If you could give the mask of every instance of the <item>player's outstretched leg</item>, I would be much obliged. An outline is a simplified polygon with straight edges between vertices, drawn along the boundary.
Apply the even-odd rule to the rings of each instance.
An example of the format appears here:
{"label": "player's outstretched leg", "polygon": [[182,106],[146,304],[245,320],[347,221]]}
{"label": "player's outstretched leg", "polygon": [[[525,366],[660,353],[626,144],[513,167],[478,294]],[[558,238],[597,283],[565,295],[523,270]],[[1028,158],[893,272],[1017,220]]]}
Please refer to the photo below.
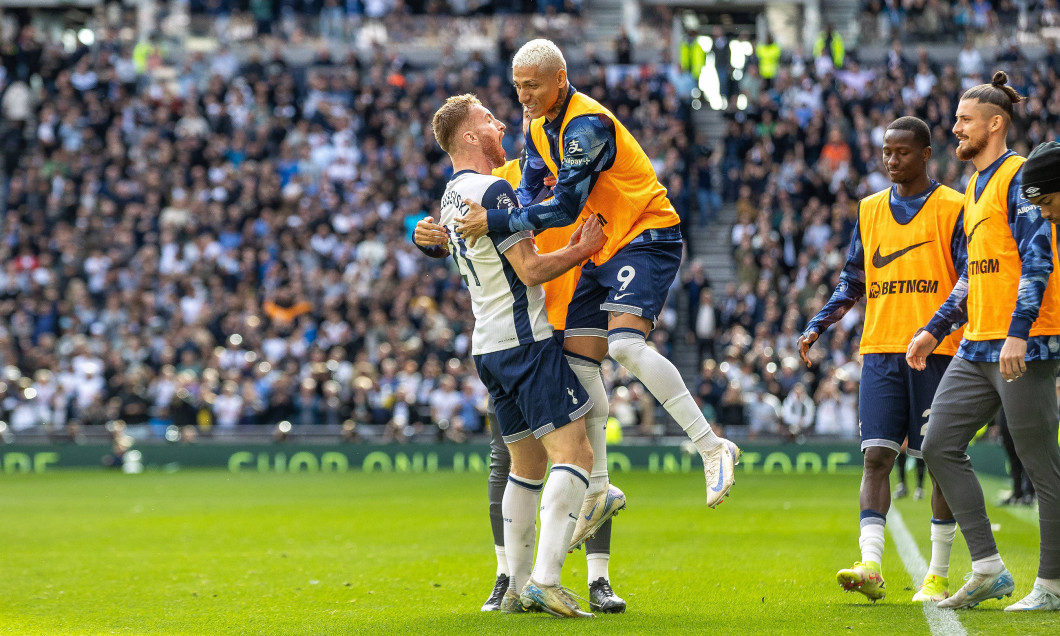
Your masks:
{"label": "player's outstretched leg", "polygon": [[626,602],[614,592],[611,586],[608,568],[609,563],[612,521],[610,519],[602,525],[593,537],[586,541],[586,552],[590,609],[596,612],[605,613],[623,613],[626,608]]}
{"label": "player's outstretched leg", "polygon": [[569,550],[578,548],[615,514],[626,506],[625,495],[618,488],[609,485],[607,465],[606,428],[609,411],[606,390],[598,361],[567,351],[566,360],[593,402],[593,407],[586,415],[585,421],[586,435],[593,452],[593,464],[585,499],[582,504]]}
{"label": "player's outstretched leg", "polygon": [[541,440],[553,464],[542,494],[541,517],[541,531],[534,568],[529,581],[520,594],[522,605],[529,610],[538,610],[562,617],[593,617],[591,613],[583,611],[570,592],[560,585],[561,570],[576,521],[576,513],[585,497],[592,461],[592,451],[585,436],[584,418],[579,419],[544,435]]}
{"label": "player's outstretched leg", "polygon": [[896,451],[891,448],[882,446],[867,446],[864,450],[864,468],[859,497],[861,510],[859,545],[862,559],[852,566],[838,571],[836,577],[840,587],[849,592],[859,592],[874,602],[886,597],[886,588],[881,565],[885,542],[886,515],[890,506],[889,476],[895,461]]}
{"label": "player's outstretched leg", "polygon": [[497,611],[501,609],[503,598],[509,586],[510,577],[504,545],[504,527],[502,511],[503,499],[510,470],[511,459],[507,448],[503,441],[491,398],[487,410],[487,421],[491,435],[490,444],[490,472],[488,480],[488,490],[489,512],[497,562],[496,580],[492,592],[481,608],[481,611]]}
{"label": "player's outstretched leg", "polygon": [[932,514],[930,534],[932,547],[929,569],[923,582],[913,598],[913,602],[932,601],[937,602],[949,597],[948,584],[949,560],[957,529],[957,525],[938,485],[932,476]]}
{"label": "player's outstretched leg", "polygon": [[[706,503],[713,508],[727,496],[734,481],[734,467],[738,461],[740,452],[736,445],[716,436],[689,392],[679,372],[671,362],[646,344],[645,331],[626,327],[611,327],[608,335],[609,353],[617,362],[632,372],[683,429],[696,446],[703,460],[707,492]],[[619,319],[612,319],[613,326]]]}

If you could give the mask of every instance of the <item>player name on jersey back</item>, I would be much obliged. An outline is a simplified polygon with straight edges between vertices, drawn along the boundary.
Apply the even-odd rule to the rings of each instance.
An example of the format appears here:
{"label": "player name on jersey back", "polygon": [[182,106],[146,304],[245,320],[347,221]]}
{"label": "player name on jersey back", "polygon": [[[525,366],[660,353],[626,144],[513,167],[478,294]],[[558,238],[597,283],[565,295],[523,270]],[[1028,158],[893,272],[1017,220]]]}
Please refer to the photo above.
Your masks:
{"label": "player name on jersey back", "polygon": [[540,285],[527,287],[519,278],[509,261],[503,256],[504,252],[520,241],[533,239],[530,231],[501,235],[491,232],[471,245],[457,236],[455,219],[468,211],[462,200],[468,199],[479,203],[488,209],[513,208],[515,197],[510,185],[503,179],[470,171],[462,171],[453,175],[441,200],[441,223],[449,232],[449,250],[471,295],[473,311],[476,321],[472,337],[472,355],[478,355],[504,350],[550,338],[553,334],[545,310],[545,295]]}

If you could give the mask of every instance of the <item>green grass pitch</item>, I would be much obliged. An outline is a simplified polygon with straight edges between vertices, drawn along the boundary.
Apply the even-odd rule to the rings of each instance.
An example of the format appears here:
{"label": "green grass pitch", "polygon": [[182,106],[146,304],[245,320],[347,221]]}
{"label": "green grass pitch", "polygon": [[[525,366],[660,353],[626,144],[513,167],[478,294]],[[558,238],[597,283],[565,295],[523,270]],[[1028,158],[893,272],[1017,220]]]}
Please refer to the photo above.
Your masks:
{"label": "green grass pitch", "polygon": [[[0,567],[0,634],[418,634],[511,633],[630,634],[699,633],[724,634],[929,634],[925,613],[910,601],[915,585],[903,566],[889,532],[884,564],[889,596],[874,606],[861,596],[840,591],[834,572],[857,560],[858,475],[740,475],[728,502],[713,511],[704,506],[702,474],[617,473],[612,479],[628,494],[629,508],[615,522],[611,575],[616,591],[629,602],[628,614],[569,622],[540,615],[481,614],[478,609],[492,585],[494,569],[483,474],[237,474],[209,470],[129,475],[88,471],[0,477],[0,509],[3,513]],[[1031,590],[1037,563],[1037,526],[1033,510],[991,511],[1001,552],[1017,583],[1016,599]],[[993,601],[957,614],[968,634],[1060,634],[1060,613],[1003,615],[1003,602]],[[930,551],[927,501],[897,503],[926,560]],[[585,596],[585,557],[578,551],[568,558],[563,582]],[[952,561],[951,592],[970,568],[966,548],[959,534]],[[987,480],[986,491],[992,500],[1002,482]]]}

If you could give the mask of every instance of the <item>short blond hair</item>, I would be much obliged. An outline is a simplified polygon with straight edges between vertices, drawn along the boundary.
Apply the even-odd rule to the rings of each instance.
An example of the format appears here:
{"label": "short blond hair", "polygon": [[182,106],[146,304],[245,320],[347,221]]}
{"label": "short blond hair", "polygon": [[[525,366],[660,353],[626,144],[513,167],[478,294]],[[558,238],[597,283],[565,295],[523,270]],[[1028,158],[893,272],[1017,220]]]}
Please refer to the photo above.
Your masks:
{"label": "short blond hair", "polygon": [[512,62],[512,67],[540,67],[550,70],[566,70],[567,68],[564,56],[557,45],[549,39],[534,39],[523,45],[514,55]]}
{"label": "short blond hair", "polygon": [[449,97],[446,101],[435,113],[432,120],[432,129],[439,145],[446,153],[451,153],[456,140],[457,132],[467,119],[473,106],[482,104],[475,94],[467,94]]}

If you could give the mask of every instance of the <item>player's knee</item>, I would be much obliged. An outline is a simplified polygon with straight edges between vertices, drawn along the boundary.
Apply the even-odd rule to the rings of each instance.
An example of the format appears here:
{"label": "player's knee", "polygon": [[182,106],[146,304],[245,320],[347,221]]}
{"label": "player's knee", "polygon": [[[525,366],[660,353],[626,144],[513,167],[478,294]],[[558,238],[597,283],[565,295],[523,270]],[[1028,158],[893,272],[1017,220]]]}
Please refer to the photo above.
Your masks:
{"label": "player's knee", "polygon": [[608,354],[618,362],[618,363],[627,368],[634,366],[642,351],[646,349],[647,345],[643,334],[632,331],[626,332],[623,337],[617,338],[609,338]]}
{"label": "player's knee", "polygon": [[922,457],[930,470],[932,465],[940,460],[944,454],[944,449],[933,439],[929,437],[924,439],[921,448]]}
{"label": "player's knee", "polygon": [[568,445],[559,450],[550,458],[554,463],[575,465],[587,471],[591,471],[592,466],[594,459],[594,454],[587,438],[583,437],[573,444]]}
{"label": "player's knee", "polygon": [[511,456],[510,473],[532,479],[539,479],[543,477],[546,471],[549,457],[539,442],[531,438],[527,438],[509,447]]}
{"label": "player's knee", "polygon": [[877,476],[881,475],[885,477],[889,475],[894,463],[897,454],[890,449],[883,447],[870,447],[866,449],[864,457],[864,467],[866,475]]}
{"label": "player's knee", "polygon": [[502,444],[499,446],[491,444],[490,463],[491,474],[494,473],[502,475],[501,479],[506,479],[508,473],[511,465],[511,456],[506,446]]}

